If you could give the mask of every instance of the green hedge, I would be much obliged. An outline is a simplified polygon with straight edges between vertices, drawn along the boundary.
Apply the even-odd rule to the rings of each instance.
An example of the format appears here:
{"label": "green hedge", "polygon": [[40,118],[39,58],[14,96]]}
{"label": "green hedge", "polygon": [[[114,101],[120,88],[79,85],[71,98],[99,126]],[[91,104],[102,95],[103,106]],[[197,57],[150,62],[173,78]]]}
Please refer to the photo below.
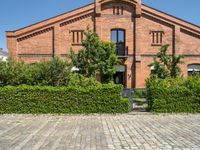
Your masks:
{"label": "green hedge", "polygon": [[146,89],[141,89],[143,88],[139,89],[135,89],[134,92],[133,96],[134,94],[134,98],[146,98],[147,97],[147,93]]}
{"label": "green hedge", "polygon": [[148,91],[147,98],[148,98],[151,111],[158,112],[182,112],[191,113],[200,112],[200,78],[193,78],[185,79],[181,78],[175,79],[167,79],[163,80],[161,79],[152,78],[147,81],[147,85]]}
{"label": "green hedge", "polygon": [[47,113],[124,113],[129,111],[129,102],[127,99],[123,99],[121,94],[122,92],[122,86],[115,85],[111,84],[106,84],[108,85],[91,86],[87,88],[75,87],[59,87],[37,86],[28,86],[24,85],[15,87],[11,86],[0,87],[0,113],[2,114],[17,113],[21,114],[22,113],[30,114]]}

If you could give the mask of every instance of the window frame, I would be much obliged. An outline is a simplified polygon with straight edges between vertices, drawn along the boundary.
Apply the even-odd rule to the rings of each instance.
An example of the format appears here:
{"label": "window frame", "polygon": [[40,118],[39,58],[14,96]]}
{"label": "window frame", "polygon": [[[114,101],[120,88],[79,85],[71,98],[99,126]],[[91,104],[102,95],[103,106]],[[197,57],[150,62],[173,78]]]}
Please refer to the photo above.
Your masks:
{"label": "window frame", "polygon": [[164,31],[150,31],[149,35],[150,33],[152,35],[151,46],[162,46],[163,44],[163,39]]}
{"label": "window frame", "polygon": [[[121,28],[113,28],[115,29],[111,29],[111,42],[115,43],[116,45],[116,51],[117,55],[119,55],[118,52],[119,50],[117,46],[118,46],[119,43],[120,45],[119,36],[119,32],[122,31],[123,33],[123,41],[124,39],[123,43],[124,47],[123,45],[124,49],[124,54],[122,55],[126,55],[126,30]],[[113,42],[112,38],[113,39],[112,35],[114,34],[112,34],[114,30],[115,32],[116,30],[116,42]]]}
{"label": "window frame", "polygon": [[187,67],[187,73],[188,77],[194,76],[195,74],[196,73],[200,75],[200,64],[196,63],[198,64],[188,64]]}
{"label": "window frame", "polygon": [[71,30],[70,33],[72,33],[72,46],[81,46],[84,39],[83,40],[84,36],[84,30]]}
{"label": "window frame", "polygon": [[113,15],[119,16],[124,14],[124,6],[114,5],[113,8]]}

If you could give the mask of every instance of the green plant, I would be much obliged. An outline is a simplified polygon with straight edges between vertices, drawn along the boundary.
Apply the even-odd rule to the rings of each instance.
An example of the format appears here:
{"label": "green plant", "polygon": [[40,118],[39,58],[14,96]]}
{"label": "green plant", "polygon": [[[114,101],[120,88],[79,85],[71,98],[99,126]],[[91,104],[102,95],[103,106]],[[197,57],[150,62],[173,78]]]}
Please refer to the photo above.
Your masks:
{"label": "green plant", "polygon": [[180,60],[184,57],[182,56],[178,56],[174,54],[170,55],[167,54],[167,51],[169,47],[169,45],[165,45],[163,46],[162,46],[157,54],[156,58],[154,58],[154,62],[149,65],[149,67],[153,68],[151,74],[156,77],[164,79],[168,77],[174,77],[172,78],[178,77],[180,76],[181,70],[179,66],[179,64],[184,63]]}
{"label": "green plant", "polygon": [[134,92],[134,98],[146,98],[147,94],[147,93],[146,89],[135,89]]}
{"label": "green plant", "polygon": [[34,64],[26,64],[23,62],[18,62],[11,60],[10,60],[6,63],[0,61],[0,84],[1,86],[12,85],[14,86],[23,84],[32,85],[41,85],[58,86],[67,85],[67,83],[68,77],[71,72],[71,65],[68,63],[63,61],[56,57],[51,60],[42,62],[41,62]]}
{"label": "green plant", "polygon": [[24,85],[18,86],[10,86],[0,87],[0,113],[3,114],[16,113],[23,114],[23,113],[27,114],[32,113],[30,114],[47,113],[123,113],[128,112],[130,107],[129,100],[122,98],[122,86],[112,84],[108,84],[104,85],[100,84],[99,86],[83,87],[72,86],[68,87],[31,86]]}
{"label": "green plant", "polygon": [[56,57],[49,61],[46,61],[38,63],[32,65],[30,70],[32,79],[34,83],[32,84],[35,85],[41,85],[58,86],[67,85],[67,81],[69,76],[71,72],[71,64],[68,63],[61,60],[57,57]]}
{"label": "green plant", "polygon": [[80,73],[87,77],[94,77],[98,74],[101,78],[101,81],[107,83],[111,81],[113,81],[113,76],[115,72],[115,70],[114,66],[118,64],[118,59],[115,52],[115,46],[113,43],[100,41],[98,36],[97,33],[92,32],[91,30],[87,29],[87,31],[83,34],[86,36],[86,40],[83,41],[83,49],[80,50],[77,55],[74,52],[72,48],[71,50],[70,57],[71,57],[73,65],[79,68],[79,73]]}
{"label": "green plant", "polygon": [[16,62],[10,59],[8,62],[9,63],[1,62],[0,63],[0,84],[1,86],[8,85],[19,85],[19,84],[27,82],[27,77],[28,79],[29,73],[28,75],[25,71],[28,67],[25,63],[21,62]]}
{"label": "green plant", "polygon": [[196,112],[200,112],[200,78],[191,78],[187,79],[181,78],[169,78],[165,79],[151,78],[147,80],[147,85],[148,91],[147,98],[149,102],[149,106],[151,110],[151,111],[158,112],[192,112],[192,113]]}
{"label": "green plant", "polygon": [[84,87],[86,88],[90,86],[90,87],[94,86],[98,86],[102,84],[95,79],[96,78],[90,77],[88,78],[83,76],[83,75],[75,73],[73,74],[71,74],[68,79],[68,86],[79,87]]}

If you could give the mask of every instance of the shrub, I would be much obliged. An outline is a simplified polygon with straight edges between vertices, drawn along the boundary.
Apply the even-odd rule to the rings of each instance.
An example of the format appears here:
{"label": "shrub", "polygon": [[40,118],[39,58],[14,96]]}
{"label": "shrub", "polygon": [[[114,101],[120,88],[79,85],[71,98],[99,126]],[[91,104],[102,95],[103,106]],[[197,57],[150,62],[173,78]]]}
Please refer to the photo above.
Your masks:
{"label": "shrub", "polygon": [[87,88],[89,86],[97,86],[102,84],[95,79],[96,78],[90,77],[88,78],[83,76],[83,75],[75,73],[74,74],[70,74],[70,76],[68,78],[68,86],[81,87],[85,87]]}
{"label": "shrub", "polygon": [[38,86],[29,86],[25,85],[17,86],[10,86],[0,87],[0,114],[8,113],[6,114],[13,113],[24,113],[28,114],[29,113],[33,114],[42,113],[121,113],[128,112],[130,107],[129,106],[129,99],[123,99],[121,94],[122,92],[122,86],[110,84],[106,84],[108,85],[104,85],[85,87],[77,87],[73,86],[67,87],[60,87]]}
{"label": "shrub", "polygon": [[25,83],[28,75],[26,74],[24,70],[26,70],[28,67],[22,62],[18,62],[18,63],[14,61],[11,60],[10,59],[8,63],[0,61],[0,84],[1,86],[8,85],[18,85],[22,83]]}
{"label": "shrub", "polygon": [[135,90],[134,91],[134,98],[146,98],[147,97],[147,93],[146,89],[137,89]]}
{"label": "shrub", "polygon": [[191,78],[187,79],[179,78],[171,78],[163,80],[164,79],[162,79],[152,78],[148,79],[147,84],[148,92],[147,97],[149,101],[150,109],[155,112],[188,112],[192,113],[196,112],[200,112],[200,78]]}
{"label": "shrub", "polygon": [[0,86],[12,85],[13,86],[24,84],[31,85],[43,85],[56,86],[60,86],[67,85],[67,83],[68,77],[71,72],[71,67],[69,63],[62,61],[58,58],[57,57],[49,61],[40,62],[35,64],[26,64],[22,62],[16,62],[12,60],[9,60],[8,63],[0,62]]}
{"label": "shrub", "polygon": [[38,63],[32,65],[30,71],[29,71],[31,75],[31,79],[33,80],[31,84],[28,85],[41,85],[56,86],[60,86],[67,85],[68,78],[71,72],[71,65],[68,63],[61,60],[57,57],[56,57],[49,61],[46,61]]}

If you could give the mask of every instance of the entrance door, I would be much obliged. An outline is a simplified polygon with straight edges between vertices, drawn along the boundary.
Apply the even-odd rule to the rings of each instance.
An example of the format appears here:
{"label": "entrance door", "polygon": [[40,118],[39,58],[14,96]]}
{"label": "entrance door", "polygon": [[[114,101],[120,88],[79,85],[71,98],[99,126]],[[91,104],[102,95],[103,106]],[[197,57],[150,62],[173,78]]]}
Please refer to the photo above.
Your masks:
{"label": "entrance door", "polygon": [[125,86],[125,72],[116,72],[116,74],[114,76],[114,83],[117,84],[121,84]]}
{"label": "entrance door", "polygon": [[115,65],[116,74],[115,72],[114,79],[114,83],[117,84],[121,84],[125,86],[125,72],[126,70],[124,65],[117,65],[116,67]]}

